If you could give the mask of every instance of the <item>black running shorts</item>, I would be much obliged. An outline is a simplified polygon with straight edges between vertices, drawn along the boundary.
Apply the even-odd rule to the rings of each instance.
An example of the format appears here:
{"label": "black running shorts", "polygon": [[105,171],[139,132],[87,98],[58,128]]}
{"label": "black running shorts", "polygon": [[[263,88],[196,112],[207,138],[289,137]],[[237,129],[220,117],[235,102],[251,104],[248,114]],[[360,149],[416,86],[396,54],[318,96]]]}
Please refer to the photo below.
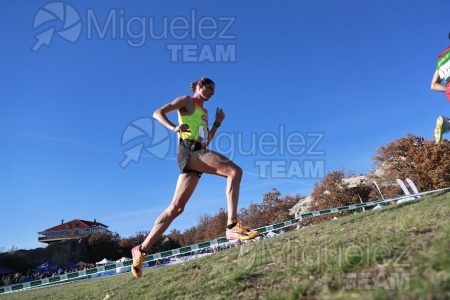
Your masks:
{"label": "black running shorts", "polygon": [[199,151],[203,149],[204,149],[201,143],[197,141],[191,140],[185,140],[180,138],[178,147],[177,152],[177,157],[178,165],[180,169],[180,173],[188,173],[193,172],[198,173],[198,176],[201,177],[202,173],[197,171],[188,169],[186,168],[186,164],[188,163],[191,153],[195,151]]}

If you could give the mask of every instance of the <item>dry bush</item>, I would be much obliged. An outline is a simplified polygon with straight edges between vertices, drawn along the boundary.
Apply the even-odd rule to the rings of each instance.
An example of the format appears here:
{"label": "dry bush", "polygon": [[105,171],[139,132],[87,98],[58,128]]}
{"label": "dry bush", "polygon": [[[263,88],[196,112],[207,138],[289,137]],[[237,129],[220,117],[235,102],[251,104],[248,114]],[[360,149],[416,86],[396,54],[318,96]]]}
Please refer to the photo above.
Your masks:
{"label": "dry bush", "polygon": [[[316,184],[312,193],[313,202],[308,211],[313,211],[359,203],[361,198],[363,202],[375,200],[382,198],[372,183],[376,179],[385,198],[390,198],[402,195],[402,191],[396,182],[397,178],[403,179],[410,178],[421,192],[450,186],[450,142],[446,140],[437,145],[432,141],[426,141],[421,137],[409,134],[406,138],[401,138],[378,148],[373,158],[377,171],[366,175],[367,182],[351,188],[342,180],[352,176],[346,176],[343,171],[334,171],[327,174],[324,179]],[[331,214],[314,218],[311,222],[315,223],[330,219],[337,214]],[[347,214],[350,212],[343,212],[339,215]]]}
{"label": "dry bush", "polygon": [[263,195],[262,203],[251,203],[247,209],[241,209],[239,216],[243,223],[247,226],[255,228],[278,223],[288,220],[292,218],[289,213],[290,209],[298,202],[300,201],[301,197],[299,194],[293,196],[291,195],[286,195],[282,197],[280,192],[274,188],[271,191]]}
{"label": "dry bush", "polygon": [[[349,188],[349,184],[343,181],[346,177],[344,171],[334,171],[327,174],[321,182],[315,184],[314,190],[311,195],[313,198],[313,202],[309,210],[310,211],[320,210],[337,207],[360,203],[360,200],[367,202],[370,198],[371,193],[374,187],[364,182],[359,183],[356,187]],[[318,223],[330,219],[337,215],[341,215],[349,214],[349,212],[340,212],[340,213],[314,217],[313,220],[307,222]],[[354,176],[352,175],[348,177]]]}
{"label": "dry bush", "polygon": [[403,179],[410,178],[416,185],[418,189],[424,191],[442,188],[450,186],[450,142],[446,140],[437,145],[432,141],[426,141],[422,138],[410,134],[405,138],[401,138],[377,149],[376,154],[373,159],[376,166],[383,169],[383,174],[381,178],[384,182],[390,182],[395,183],[397,178]]}

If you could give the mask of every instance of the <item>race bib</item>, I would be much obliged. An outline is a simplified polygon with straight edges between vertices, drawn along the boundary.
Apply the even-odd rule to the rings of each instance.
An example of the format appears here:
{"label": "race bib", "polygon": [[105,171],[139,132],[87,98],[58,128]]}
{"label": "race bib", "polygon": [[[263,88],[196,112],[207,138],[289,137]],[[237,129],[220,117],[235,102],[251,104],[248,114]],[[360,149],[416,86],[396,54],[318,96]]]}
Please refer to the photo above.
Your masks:
{"label": "race bib", "polygon": [[441,79],[448,81],[448,80],[450,76],[450,61],[449,59],[446,63],[439,68],[439,75]]}
{"label": "race bib", "polygon": [[450,47],[439,56],[438,63],[438,71],[440,78],[446,81],[450,78]]}
{"label": "race bib", "polygon": [[199,141],[205,145],[209,144],[208,143],[208,131],[206,127],[201,125],[199,125],[199,132],[198,130],[199,137]]}

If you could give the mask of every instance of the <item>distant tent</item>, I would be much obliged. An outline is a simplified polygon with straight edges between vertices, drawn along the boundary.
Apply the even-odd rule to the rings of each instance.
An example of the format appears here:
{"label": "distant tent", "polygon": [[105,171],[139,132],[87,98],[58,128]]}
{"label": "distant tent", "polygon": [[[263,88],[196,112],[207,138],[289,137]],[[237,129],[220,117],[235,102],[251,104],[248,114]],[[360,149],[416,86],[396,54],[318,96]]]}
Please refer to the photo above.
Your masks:
{"label": "distant tent", "polygon": [[111,263],[112,261],[106,258],[104,258],[104,259],[96,263],[96,265],[103,265]]}
{"label": "distant tent", "polygon": [[123,262],[131,259],[124,257],[122,257],[122,258],[116,261],[117,262]]}
{"label": "distant tent", "polygon": [[39,274],[50,273],[57,273],[60,268],[60,266],[56,264],[49,261],[48,261],[35,268],[36,270]]}
{"label": "distant tent", "polygon": [[0,274],[7,274],[15,272],[15,270],[10,269],[2,267],[0,267]]}

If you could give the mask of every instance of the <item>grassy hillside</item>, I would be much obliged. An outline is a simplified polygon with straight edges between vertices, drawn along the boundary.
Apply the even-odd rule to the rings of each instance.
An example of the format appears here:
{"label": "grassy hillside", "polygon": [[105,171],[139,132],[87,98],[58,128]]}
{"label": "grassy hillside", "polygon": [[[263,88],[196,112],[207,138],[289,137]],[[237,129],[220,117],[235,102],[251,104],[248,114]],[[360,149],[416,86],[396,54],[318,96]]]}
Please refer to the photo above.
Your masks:
{"label": "grassy hillside", "polygon": [[178,265],[145,270],[143,279],[135,280],[130,273],[106,278],[68,284],[0,296],[3,299],[211,299],[366,299],[450,299],[450,193],[426,198],[416,202],[390,206],[382,209],[344,217],[266,240],[249,244]]}

